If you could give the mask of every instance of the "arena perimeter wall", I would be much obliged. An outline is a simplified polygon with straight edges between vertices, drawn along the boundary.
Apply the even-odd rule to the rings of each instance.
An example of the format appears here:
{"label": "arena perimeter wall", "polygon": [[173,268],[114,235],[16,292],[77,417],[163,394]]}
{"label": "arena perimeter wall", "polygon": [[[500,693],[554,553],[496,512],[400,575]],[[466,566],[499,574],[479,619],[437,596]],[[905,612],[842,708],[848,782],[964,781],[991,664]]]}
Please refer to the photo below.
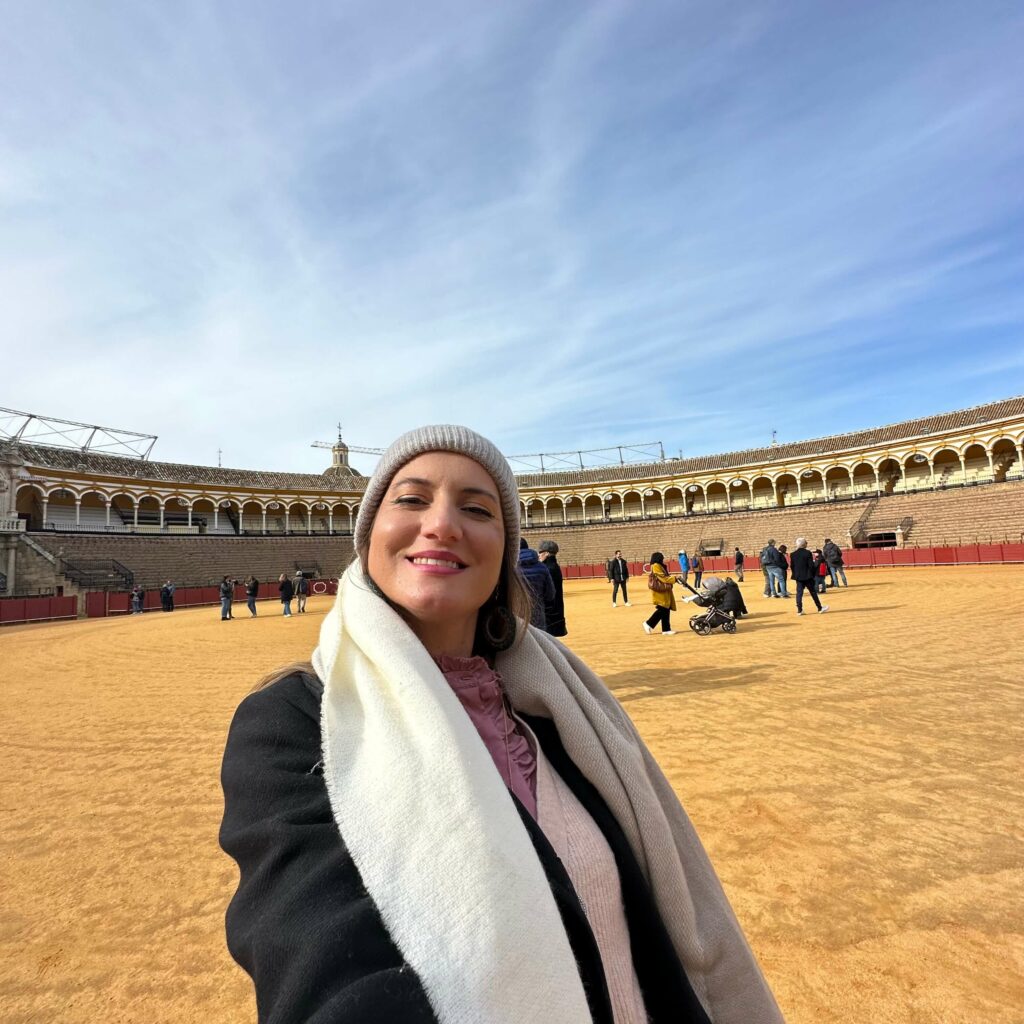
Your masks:
{"label": "arena perimeter wall", "polygon": [[[1024,563],[1024,543],[898,549],[847,549],[844,553],[844,564],[847,569],[955,565],[1007,564]],[[72,619],[78,617],[78,596],[66,597],[0,598],[0,626]],[[100,591],[85,594],[84,616],[91,618],[128,614],[130,609],[130,593]],[[175,591],[175,608],[219,605],[219,587],[185,588]],[[606,576],[605,563],[562,565],[563,576],[568,580],[602,578]],[[704,574],[732,572],[734,565],[732,556],[704,557]],[[311,581],[312,593],[334,595],[337,591],[337,579]],[[161,608],[158,590],[148,590],[144,596],[144,611],[155,611]],[[752,573],[758,570],[757,554],[746,554],[745,570]],[[629,561],[630,571],[633,576],[642,575],[647,567],[643,562]],[[234,602],[244,606],[246,599],[244,586],[235,587]],[[275,589],[258,596],[258,601],[280,601]],[[668,559],[667,569],[679,572],[678,559]]]}

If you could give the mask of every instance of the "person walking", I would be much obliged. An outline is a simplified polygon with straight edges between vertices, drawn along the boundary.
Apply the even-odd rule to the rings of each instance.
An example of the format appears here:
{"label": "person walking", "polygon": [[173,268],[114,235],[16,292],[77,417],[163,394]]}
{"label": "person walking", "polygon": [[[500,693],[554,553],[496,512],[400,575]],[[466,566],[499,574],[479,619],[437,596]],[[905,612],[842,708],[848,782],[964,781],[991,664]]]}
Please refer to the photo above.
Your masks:
{"label": "person walking", "polygon": [[650,635],[656,626],[660,624],[664,635],[673,635],[674,631],[671,627],[671,612],[676,610],[676,603],[673,588],[675,578],[668,573],[662,552],[653,552],[650,559],[650,574],[648,583],[655,612],[643,623],[643,630]]}
{"label": "person walking", "polygon": [[739,582],[744,582],[744,565],[745,557],[742,551],[737,547],[735,547],[734,554],[734,560],[735,574]]}
{"label": "person walking", "polygon": [[827,611],[829,606],[821,604],[817,591],[817,584],[818,576],[815,568],[813,554],[808,550],[806,538],[801,537],[796,540],[796,549],[790,558],[792,576],[796,586],[796,611],[798,615],[803,615],[803,594],[806,589],[817,608],[819,614]]}
{"label": "person walking", "polygon": [[226,621],[233,618],[232,609],[234,586],[234,581],[227,576],[224,576],[219,587],[221,606],[221,620]]}
{"label": "person walking", "polygon": [[292,580],[287,577],[286,573],[281,573],[279,577],[279,588],[280,598],[283,608],[283,616],[288,617],[292,616],[291,604],[294,594],[294,586]]}
{"label": "person walking", "polygon": [[531,624],[544,631],[547,629],[546,612],[546,605],[554,596],[554,587],[550,574],[540,561],[538,552],[530,548],[525,538],[520,538],[519,567],[534,597],[531,618]]}
{"label": "person walking", "polygon": [[782,573],[782,597],[788,597],[788,584],[789,570],[788,547],[784,544],[780,544],[777,549]]}
{"label": "person walking", "polygon": [[616,550],[613,558],[608,564],[609,579],[613,582],[612,607],[617,607],[617,595],[621,588],[624,604],[627,607],[631,606],[628,597],[628,580],[630,576],[628,564],[622,557],[620,550]]}
{"label": "person walking", "polygon": [[678,554],[680,566],[679,580],[685,587],[688,583],[688,579],[690,568],[690,561],[685,548],[681,548]]}
{"label": "person walking", "polygon": [[538,557],[550,574],[555,596],[545,604],[546,631],[553,636],[559,637],[566,636],[568,632],[565,618],[562,574],[557,559],[559,547],[554,540],[545,540],[540,543],[538,550]]}
{"label": "person walking", "polygon": [[162,611],[171,613],[174,609],[174,598],[175,586],[169,578],[161,588],[160,592]]}
{"label": "person walking", "polygon": [[298,613],[304,613],[306,609],[306,602],[309,591],[309,582],[306,578],[301,570],[297,568],[293,582],[294,592],[297,602],[297,609]]}
{"label": "person walking", "polygon": [[143,612],[144,592],[140,584],[136,584],[132,589],[130,594],[131,604],[131,614],[140,614]]}
{"label": "person walking", "polygon": [[247,607],[253,617],[257,617],[256,601],[259,591],[259,581],[254,576],[249,575],[244,582],[246,594]]}
{"label": "person walking", "polygon": [[690,560],[690,567],[694,573],[694,588],[699,589],[701,585],[701,581],[703,576],[703,558],[699,551],[694,554]]}
{"label": "person walking", "polygon": [[838,545],[829,538],[825,538],[822,550],[831,578],[833,589],[837,586],[841,576],[844,588],[849,586],[845,575],[843,558],[841,550]]}
{"label": "person walking", "polygon": [[529,598],[517,569],[520,507],[514,473],[494,444],[461,426],[436,426],[407,433],[387,450],[365,488],[355,528],[355,558],[342,578],[311,661],[276,670],[242,701],[230,726],[221,775],[225,799],[220,844],[238,865],[237,886],[226,915],[227,948],[255,985],[255,1001],[262,1022],[430,1023],[439,1021],[586,1024],[782,1024],[782,1017],[692,825],[622,705],[579,657],[529,624]]}

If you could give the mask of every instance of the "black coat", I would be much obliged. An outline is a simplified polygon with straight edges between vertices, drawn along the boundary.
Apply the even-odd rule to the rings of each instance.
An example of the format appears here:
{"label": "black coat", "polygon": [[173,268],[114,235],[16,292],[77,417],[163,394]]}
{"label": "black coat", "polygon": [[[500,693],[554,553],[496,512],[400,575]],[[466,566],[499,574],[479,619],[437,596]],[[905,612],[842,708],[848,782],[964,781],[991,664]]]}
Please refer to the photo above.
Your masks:
{"label": "black coat", "polygon": [[545,602],[546,631],[551,635],[558,637],[566,636],[568,632],[564,612],[563,577],[555,555],[549,553],[543,564],[550,574],[555,596]]}
{"label": "black coat", "polygon": [[748,614],[739,586],[731,579],[725,580],[724,595],[719,606],[722,611],[730,612],[734,612],[740,615]]}
{"label": "black coat", "polygon": [[831,541],[822,548],[824,559],[829,566],[840,566],[844,564],[841,550],[835,542]]}
{"label": "black coat", "polygon": [[[247,697],[238,708],[229,733],[222,771],[225,807],[219,842],[238,863],[241,879],[226,916],[228,947],[233,957],[254,979],[259,1024],[422,1024],[437,1021],[419,978],[402,959],[359,875],[335,823],[322,773],[320,715],[322,686],[317,678],[295,673]],[[567,756],[552,721],[524,715],[553,767],[584,805],[606,837],[618,864],[635,968],[652,1024],[710,1024],[679,962],[628,842],[603,799]],[[533,817],[517,802],[520,816],[548,879],[577,963],[594,1024],[613,1024],[610,1003],[597,944],[566,870]]]}
{"label": "black coat", "polygon": [[607,564],[608,581],[625,582],[630,576],[628,564],[624,559],[616,559],[612,558]]}
{"label": "black coat", "polygon": [[790,565],[792,578],[797,581],[801,580],[807,582],[817,579],[817,572],[813,553],[808,548],[798,548],[790,555]]}
{"label": "black coat", "polygon": [[279,582],[280,599],[282,603],[291,601],[294,595],[294,586],[291,580],[286,578],[285,580]]}

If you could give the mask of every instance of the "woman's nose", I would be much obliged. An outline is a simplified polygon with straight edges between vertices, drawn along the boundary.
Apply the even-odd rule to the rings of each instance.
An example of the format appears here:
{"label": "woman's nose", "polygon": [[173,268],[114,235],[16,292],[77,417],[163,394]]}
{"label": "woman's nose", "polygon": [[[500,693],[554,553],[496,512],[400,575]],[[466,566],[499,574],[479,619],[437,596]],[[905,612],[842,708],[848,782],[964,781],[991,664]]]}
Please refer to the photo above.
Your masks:
{"label": "woman's nose", "polygon": [[423,535],[445,540],[458,538],[461,534],[461,529],[457,507],[454,503],[441,499],[436,499],[431,505],[424,517],[422,527]]}

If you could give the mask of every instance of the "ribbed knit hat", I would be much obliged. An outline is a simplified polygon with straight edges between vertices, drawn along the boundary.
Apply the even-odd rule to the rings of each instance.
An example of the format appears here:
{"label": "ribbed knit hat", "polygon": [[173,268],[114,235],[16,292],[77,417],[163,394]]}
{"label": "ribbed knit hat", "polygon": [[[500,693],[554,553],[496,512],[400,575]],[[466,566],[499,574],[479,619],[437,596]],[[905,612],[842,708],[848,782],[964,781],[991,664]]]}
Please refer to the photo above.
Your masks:
{"label": "ribbed knit hat", "polygon": [[505,526],[506,555],[513,566],[518,561],[520,514],[518,490],[515,477],[506,459],[493,443],[466,427],[457,425],[432,425],[411,430],[394,441],[381,458],[368,484],[357,515],[354,538],[357,551],[367,546],[372,527],[382,500],[392,480],[399,469],[417,456],[434,451],[448,451],[469,457],[482,466],[489,474],[497,487]]}

